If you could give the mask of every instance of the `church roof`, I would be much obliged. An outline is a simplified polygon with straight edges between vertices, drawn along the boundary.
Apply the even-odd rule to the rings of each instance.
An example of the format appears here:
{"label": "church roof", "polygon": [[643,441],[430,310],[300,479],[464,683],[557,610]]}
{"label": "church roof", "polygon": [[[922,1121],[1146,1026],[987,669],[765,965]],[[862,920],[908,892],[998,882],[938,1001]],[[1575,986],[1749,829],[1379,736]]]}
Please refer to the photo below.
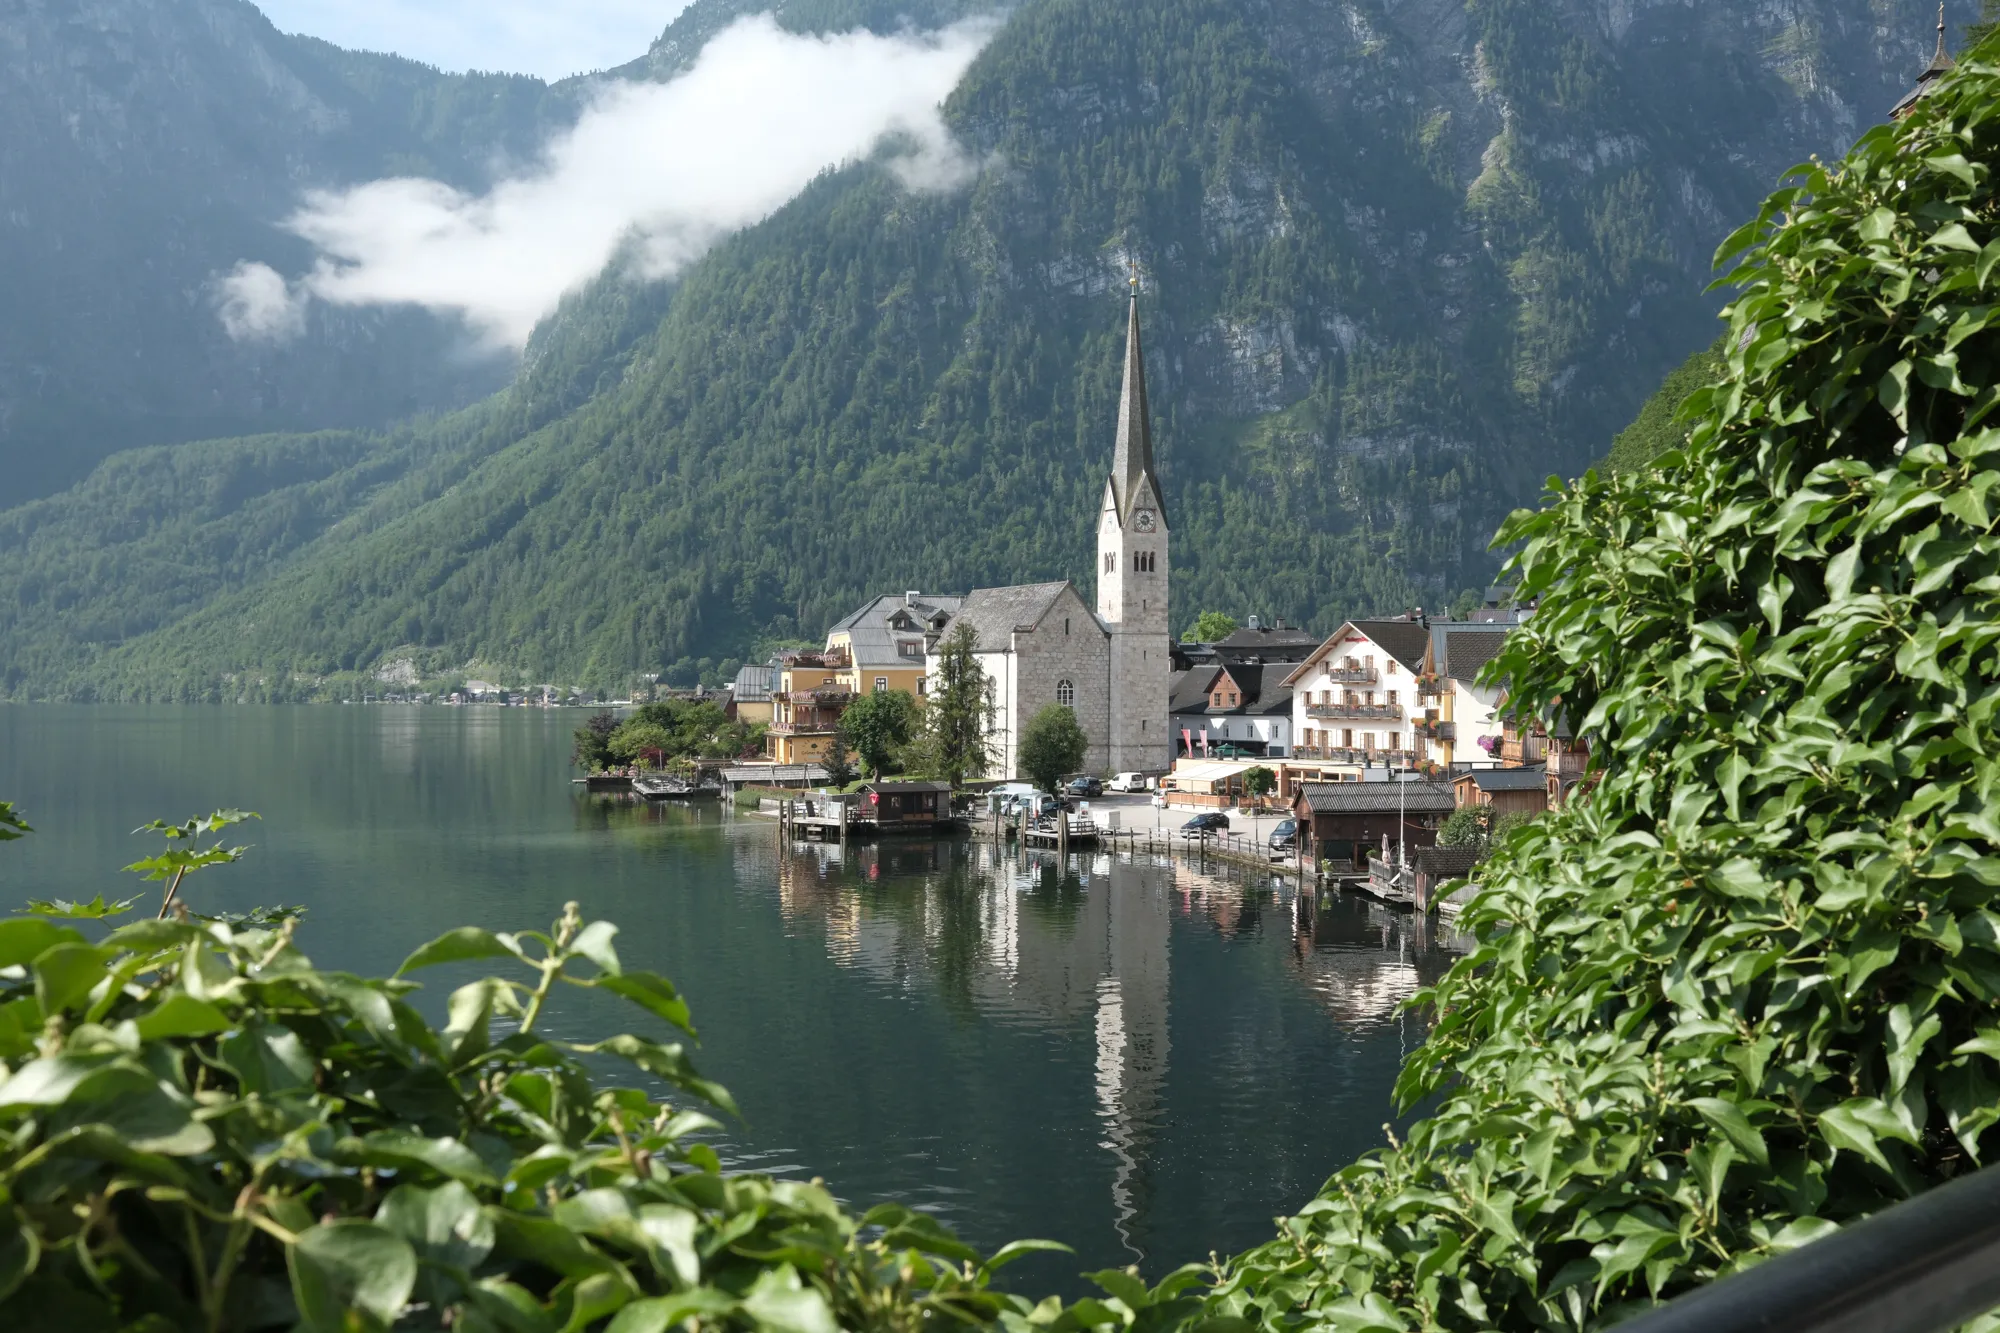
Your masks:
{"label": "church roof", "polygon": [[[1073,586],[1066,581],[975,590],[966,597],[944,632],[948,635],[961,623],[972,625],[976,639],[976,650],[982,652],[1003,652],[1012,650],[1012,635],[1018,629],[1032,629],[1037,626],[1063,592]],[[1102,634],[1102,625],[1091,614],[1090,626]]]}
{"label": "church roof", "polygon": [[1929,65],[1920,73],[1916,84],[1891,110],[1891,120],[1899,120],[1910,113],[1918,102],[1934,90],[1938,82],[1955,67],[1955,62],[1947,50],[1944,5],[1941,0],[1937,28],[1937,41],[1934,55]]}
{"label": "church roof", "polygon": [[1165,520],[1163,491],[1158,482],[1154,463],[1135,277],[1128,316],[1128,334],[1121,391],[1111,483],[1121,523],[1129,517],[1135,499],[1150,484],[1154,503],[1160,507],[1160,517]]}

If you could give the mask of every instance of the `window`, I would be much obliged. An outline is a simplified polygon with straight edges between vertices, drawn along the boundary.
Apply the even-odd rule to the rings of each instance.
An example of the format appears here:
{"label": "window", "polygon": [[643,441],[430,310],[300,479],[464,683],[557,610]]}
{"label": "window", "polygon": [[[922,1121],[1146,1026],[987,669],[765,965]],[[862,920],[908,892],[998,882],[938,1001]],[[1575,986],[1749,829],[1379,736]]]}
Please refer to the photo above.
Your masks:
{"label": "window", "polygon": [[879,676],[874,679],[874,692],[880,693],[886,691],[888,687],[888,678],[883,676]]}
{"label": "window", "polygon": [[1386,674],[1393,675],[1397,674],[1398,664],[1394,659],[1390,659],[1386,664]]}
{"label": "window", "polygon": [[1074,707],[1075,695],[1073,683],[1066,678],[1058,682],[1056,688],[1056,702],[1065,707]]}
{"label": "window", "polygon": [[917,696],[922,697],[927,694],[927,678],[919,678],[916,683],[916,692]]}
{"label": "window", "polygon": [[1111,573],[1116,572],[1116,556],[1114,552],[1106,552],[1103,559],[1104,569],[1104,573]]}
{"label": "window", "polygon": [[1232,707],[1238,705],[1238,695],[1232,692],[1229,696],[1229,703]]}
{"label": "window", "polygon": [[1064,628],[1065,636],[1070,635],[1070,618],[1066,617],[1064,621]]}

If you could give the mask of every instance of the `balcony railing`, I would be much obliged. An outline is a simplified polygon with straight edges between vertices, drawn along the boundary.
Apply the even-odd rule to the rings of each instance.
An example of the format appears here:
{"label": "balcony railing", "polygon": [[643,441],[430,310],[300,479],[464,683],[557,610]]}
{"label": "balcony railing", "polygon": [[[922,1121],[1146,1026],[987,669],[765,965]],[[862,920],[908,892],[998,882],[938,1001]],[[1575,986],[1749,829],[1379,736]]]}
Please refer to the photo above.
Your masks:
{"label": "balcony railing", "polygon": [[1414,752],[1401,750],[1373,750],[1345,747],[1295,747],[1291,753],[1290,758],[1361,766],[1384,764],[1410,766],[1418,761]]}
{"label": "balcony railing", "polygon": [[836,687],[824,686],[808,690],[776,691],[772,697],[778,701],[798,704],[843,705],[852,702],[855,693],[845,686]]}
{"label": "balcony railing", "polygon": [[1309,704],[1306,709],[1307,715],[1316,719],[1357,720],[1399,720],[1405,715],[1402,704],[1370,704],[1351,702],[1335,702],[1324,704]]}
{"label": "balcony railing", "polygon": [[1371,685],[1377,682],[1378,676],[1376,668],[1365,666],[1328,668],[1324,674],[1330,682],[1341,684]]}
{"label": "balcony railing", "polygon": [[1433,740],[1443,742],[1455,742],[1455,722],[1425,718],[1413,721],[1413,727],[1417,735]]}

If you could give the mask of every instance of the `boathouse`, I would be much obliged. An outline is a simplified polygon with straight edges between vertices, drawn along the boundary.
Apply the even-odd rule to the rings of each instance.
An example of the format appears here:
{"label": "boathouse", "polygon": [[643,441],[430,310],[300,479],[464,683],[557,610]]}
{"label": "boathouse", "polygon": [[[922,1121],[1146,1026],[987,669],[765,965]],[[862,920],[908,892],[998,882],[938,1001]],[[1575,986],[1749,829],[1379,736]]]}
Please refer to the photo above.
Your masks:
{"label": "boathouse", "polygon": [[1451,791],[1440,784],[1424,781],[1397,782],[1311,783],[1302,786],[1294,800],[1293,813],[1306,840],[1305,854],[1332,863],[1337,871],[1365,869],[1369,848],[1379,846],[1384,838],[1414,849],[1435,845],[1437,828],[1455,807]]}
{"label": "boathouse", "polygon": [[951,787],[947,783],[924,781],[879,781],[863,784],[859,789],[857,819],[880,826],[942,822],[950,818]]}

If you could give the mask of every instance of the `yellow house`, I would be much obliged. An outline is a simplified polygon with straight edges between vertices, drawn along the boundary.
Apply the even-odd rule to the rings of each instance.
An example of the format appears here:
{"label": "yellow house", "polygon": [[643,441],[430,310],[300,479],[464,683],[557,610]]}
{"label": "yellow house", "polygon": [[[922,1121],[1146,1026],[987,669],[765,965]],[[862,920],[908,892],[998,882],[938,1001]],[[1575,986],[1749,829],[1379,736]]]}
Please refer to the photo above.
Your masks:
{"label": "yellow house", "polygon": [[847,675],[853,663],[844,651],[825,651],[816,653],[787,653],[780,657],[778,687],[772,695],[773,716],[765,737],[765,752],[770,759],[780,764],[805,764],[825,757],[841,713],[855,696]]}
{"label": "yellow house", "polygon": [[850,663],[843,676],[854,695],[900,689],[923,701],[927,688],[926,636],[940,632],[965,599],[961,596],[909,592],[879,596],[835,624],[827,633],[826,651],[846,655]]}

